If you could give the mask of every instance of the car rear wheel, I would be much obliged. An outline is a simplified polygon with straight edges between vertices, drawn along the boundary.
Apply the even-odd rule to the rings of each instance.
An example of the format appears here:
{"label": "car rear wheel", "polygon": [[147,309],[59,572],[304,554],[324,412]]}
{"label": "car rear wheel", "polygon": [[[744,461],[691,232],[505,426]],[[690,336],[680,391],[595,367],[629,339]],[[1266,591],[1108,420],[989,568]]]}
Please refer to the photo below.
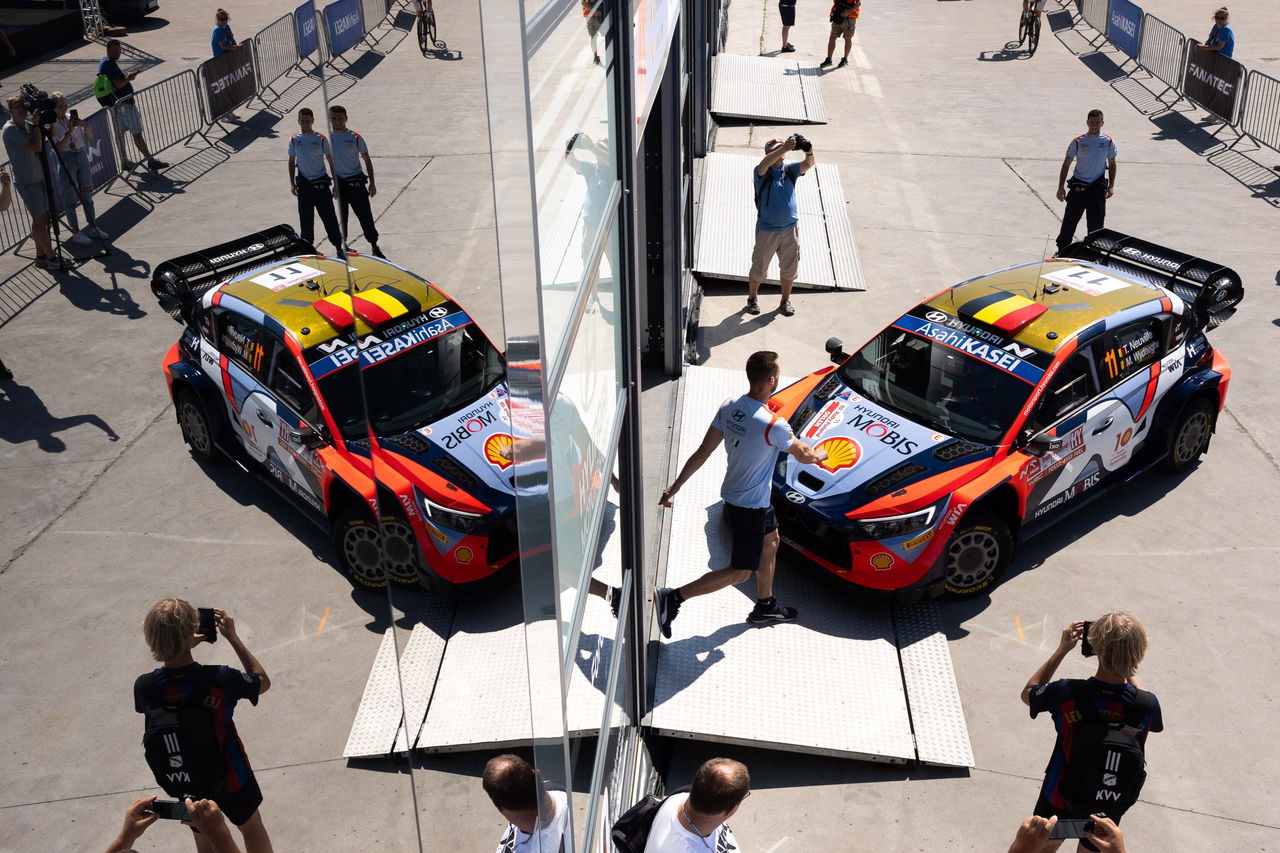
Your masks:
{"label": "car rear wheel", "polygon": [[178,419],[183,437],[194,455],[204,463],[214,463],[218,457],[213,428],[201,402],[195,393],[188,388],[182,387],[175,396],[175,405]]}
{"label": "car rear wheel", "polygon": [[1014,543],[1007,523],[997,515],[979,510],[965,516],[953,534],[945,552],[944,590],[950,597],[965,598],[982,593],[994,584],[1002,574],[1012,558]]}
{"label": "car rear wheel", "polygon": [[1175,428],[1168,454],[1164,461],[1164,467],[1167,472],[1173,474],[1181,473],[1189,469],[1207,449],[1214,425],[1215,413],[1213,405],[1204,397],[1197,397],[1186,406]]}

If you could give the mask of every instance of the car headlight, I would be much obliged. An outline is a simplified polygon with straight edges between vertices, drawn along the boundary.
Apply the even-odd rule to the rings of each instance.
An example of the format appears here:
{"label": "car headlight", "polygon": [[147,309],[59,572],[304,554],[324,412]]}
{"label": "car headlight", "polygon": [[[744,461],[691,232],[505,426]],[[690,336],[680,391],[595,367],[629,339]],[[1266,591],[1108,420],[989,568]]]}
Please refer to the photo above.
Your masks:
{"label": "car headlight", "polygon": [[423,513],[433,524],[467,534],[479,533],[486,528],[486,515],[471,513],[446,508],[427,499],[419,490],[415,489],[415,494]]}
{"label": "car headlight", "polygon": [[853,520],[866,538],[878,540],[907,535],[922,531],[931,525],[936,513],[936,507],[932,506],[918,511],[900,515]]}

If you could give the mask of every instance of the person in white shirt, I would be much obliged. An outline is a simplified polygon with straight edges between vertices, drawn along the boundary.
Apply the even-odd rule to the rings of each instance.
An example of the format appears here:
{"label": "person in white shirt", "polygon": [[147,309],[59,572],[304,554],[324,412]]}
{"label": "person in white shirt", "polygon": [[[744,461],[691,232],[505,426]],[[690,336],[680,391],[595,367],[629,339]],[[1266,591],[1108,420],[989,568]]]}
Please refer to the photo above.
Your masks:
{"label": "person in white shirt", "polygon": [[656,815],[645,846],[645,853],[726,853],[740,850],[726,821],[737,812],[742,802],[750,794],[750,777],[747,766],[728,758],[712,758],[697,770],[690,792],[670,795]]}
{"label": "person in white shirt", "polygon": [[502,754],[486,762],[481,784],[497,810],[509,823],[499,841],[495,853],[572,853],[572,840],[569,834],[569,814],[567,793],[560,791],[544,791],[540,817],[537,772],[525,759],[513,754]]}

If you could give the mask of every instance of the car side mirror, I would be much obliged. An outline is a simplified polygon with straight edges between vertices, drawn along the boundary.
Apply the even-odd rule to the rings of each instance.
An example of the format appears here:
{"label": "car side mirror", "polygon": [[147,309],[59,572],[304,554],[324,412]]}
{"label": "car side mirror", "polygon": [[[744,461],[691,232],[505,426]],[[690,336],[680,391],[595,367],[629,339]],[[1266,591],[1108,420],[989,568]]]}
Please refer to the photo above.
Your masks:
{"label": "car side mirror", "polygon": [[841,340],[836,337],[832,337],[827,340],[825,347],[826,351],[829,355],[832,362],[836,364],[841,364],[848,358],[847,354],[843,351],[843,345]]}
{"label": "car side mirror", "polygon": [[1061,449],[1063,445],[1063,441],[1060,437],[1052,436],[1046,433],[1040,433],[1030,438],[1025,449],[1031,455],[1039,457],[1043,455],[1047,452],[1055,452]]}
{"label": "car side mirror", "polygon": [[305,425],[298,429],[290,431],[290,440],[294,443],[299,445],[309,450],[314,450],[318,449],[326,444],[325,437],[316,429]]}

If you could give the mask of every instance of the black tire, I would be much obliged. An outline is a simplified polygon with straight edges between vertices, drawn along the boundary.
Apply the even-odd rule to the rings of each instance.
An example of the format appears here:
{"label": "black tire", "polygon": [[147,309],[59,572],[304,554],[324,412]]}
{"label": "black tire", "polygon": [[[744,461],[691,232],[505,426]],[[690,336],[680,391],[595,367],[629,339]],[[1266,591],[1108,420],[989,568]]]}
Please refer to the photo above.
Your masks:
{"label": "black tire", "polygon": [[217,448],[215,430],[201,401],[195,392],[184,386],[179,389],[175,395],[175,406],[178,420],[184,440],[190,448],[192,453],[202,462],[211,464],[217,462],[220,458]]}
{"label": "black tire", "polygon": [[952,535],[942,558],[945,562],[943,587],[946,594],[953,598],[970,598],[987,590],[996,583],[1013,558],[1014,543],[1008,524],[999,515],[979,509],[965,515]]}
{"label": "black tire", "polygon": [[439,45],[436,20],[433,10],[426,12],[424,16],[426,20],[427,37],[431,47],[435,47]]}
{"label": "black tire", "polygon": [[426,13],[418,16],[417,25],[417,37],[420,50],[424,55],[429,51],[431,44],[428,38],[429,37],[426,18]]}
{"label": "black tire", "polygon": [[1024,13],[1020,18],[1018,30],[1018,45],[1020,46],[1027,41],[1029,28],[1029,24],[1027,16]]}
{"label": "black tire", "polygon": [[1037,49],[1040,36],[1040,16],[1035,16],[1032,21],[1028,35],[1029,40],[1028,45],[1029,56],[1033,56]]}
{"label": "black tire", "polygon": [[1201,396],[1193,399],[1185,406],[1171,437],[1168,453],[1162,464],[1165,471],[1171,474],[1178,474],[1184,472],[1193,466],[1202,454],[1207,450],[1216,420],[1216,408],[1207,398]]}
{"label": "black tire", "polygon": [[363,589],[378,590],[387,587],[388,577],[397,586],[416,586],[420,583],[421,560],[416,539],[406,521],[395,515],[384,516],[381,526],[374,522],[373,515],[354,505],[340,512],[333,526],[332,541],[340,566],[354,585]]}

